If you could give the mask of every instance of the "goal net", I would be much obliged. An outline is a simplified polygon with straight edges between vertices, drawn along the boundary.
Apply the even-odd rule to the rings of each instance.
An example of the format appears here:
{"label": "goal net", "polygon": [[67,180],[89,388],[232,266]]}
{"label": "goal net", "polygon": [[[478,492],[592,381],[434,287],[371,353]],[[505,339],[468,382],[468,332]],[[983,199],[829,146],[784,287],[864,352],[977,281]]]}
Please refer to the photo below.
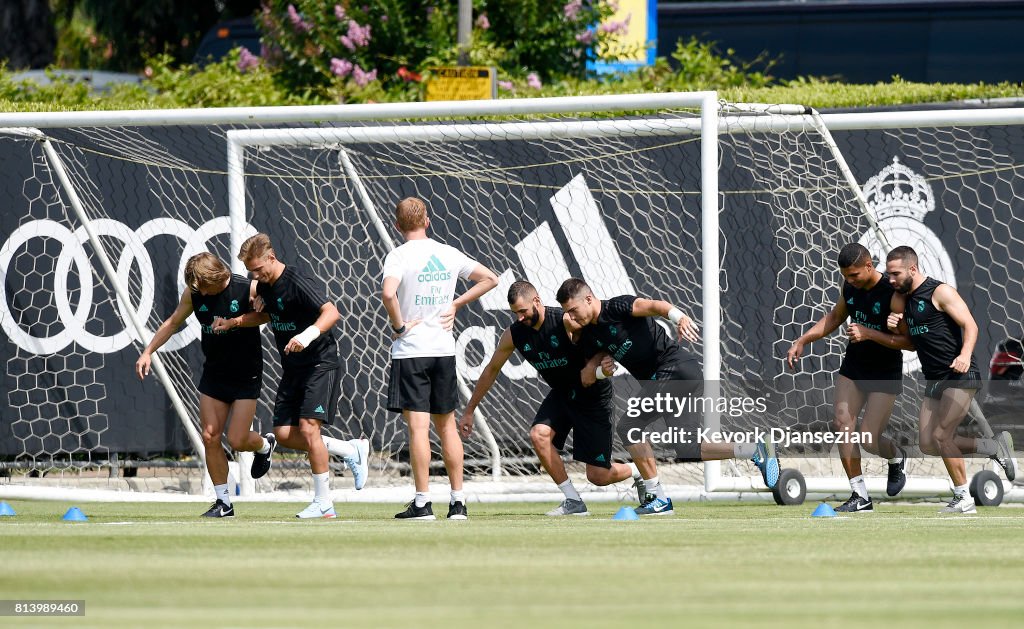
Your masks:
{"label": "goal net", "polygon": [[[371,121],[152,126],[64,126],[35,133],[0,132],[4,194],[18,210],[2,224],[3,324],[7,391],[0,437],[3,483],[29,486],[76,479],[80,485],[201,494],[204,474],[197,453],[198,402],[194,382],[201,364],[194,320],[158,353],[164,358],[161,381],[137,382],[132,369],[142,344],[178,302],[184,259],[205,248],[232,262],[240,240],[258,230],[270,234],[280,258],[318,278],[342,315],[336,330],[342,362],[338,418],[325,432],[338,437],[368,436],[375,452],[370,486],[409,486],[405,432],[400,417],[385,410],[389,338],[379,297],[381,260],[399,241],[391,220],[396,200],[415,195],[428,201],[432,237],[458,247],[500,274],[499,287],[460,313],[455,336],[463,403],[512,316],[504,295],[514,279],[529,279],[550,306],[563,279],[583,276],[601,299],[629,293],[672,301],[702,324],[705,344],[687,348],[713,366],[733,391],[787,391],[787,405],[776,414],[720,419],[731,427],[831,424],[831,385],[845,345],[840,334],[813,344],[798,376],[787,373],[782,362],[790,343],[836,301],[840,279],[834,257],[845,243],[859,240],[884,258],[883,241],[917,247],[926,273],[957,284],[982,327],[976,356],[985,366],[997,343],[1021,336],[1021,196],[1015,170],[1024,147],[1019,121],[981,125],[945,122],[886,127],[883,118],[833,128],[837,149],[804,110],[722,110],[718,123],[714,239],[706,236],[709,179],[702,176],[701,95],[663,109],[594,117],[595,104],[566,113],[439,122],[402,109],[403,122]],[[529,424],[546,390],[531,366],[514,356],[480,407],[477,435],[465,443],[469,477],[499,480],[509,491],[551,490],[528,443]],[[833,450],[794,447],[782,463],[822,482],[816,488],[833,493],[846,482]],[[308,467],[301,456],[285,452],[255,488],[260,492],[308,489]],[[758,490],[755,469],[744,461],[708,467],[717,489]],[[267,431],[280,367],[269,333],[265,335],[266,370],[256,429]],[[671,450],[661,450],[661,476],[698,494],[706,479],[705,466],[673,463]],[[919,392],[909,384],[894,413],[890,434],[915,438]],[[929,459],[916,459],[908,472],[917,478],[942,479],[945,473]],[[637,385],[622,375],[615,379],[619,409]],[[868,474],[882,474],[885,462],[864,455]],[[720,246],[717,269],[707,265],[708,243]],[[709,269],[719,307],[708,310]],[[331,461],[336,475],[347,475],[339,461]],[[114,273],[104,270],[99,242]]]}

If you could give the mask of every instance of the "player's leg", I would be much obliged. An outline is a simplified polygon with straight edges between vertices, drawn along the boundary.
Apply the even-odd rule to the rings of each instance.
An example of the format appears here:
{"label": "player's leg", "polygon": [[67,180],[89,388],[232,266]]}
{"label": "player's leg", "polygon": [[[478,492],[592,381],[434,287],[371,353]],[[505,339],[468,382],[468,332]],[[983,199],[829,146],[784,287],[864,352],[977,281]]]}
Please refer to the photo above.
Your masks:
{"label": "player's leg", "polygon": [[466,520],[468,516],[465,493],[463,489],[464,461],[464,449],[455,418],[455,410],[459,403],[456,360],[454,356],[434,357],[429,367],[430,389],[430,406],[431,420],[440,439],[442,455],[450,483],[450,497],[447,520]]}
{"label": "player's leg", "polygon": [[413,500],[408,503],[405,510],[395,515],[396,519],[435,520],[429,496],[429,480],[430,446],[429,438],[430,420],[430,382],[427,358],[392,359],[388,393],[388,409],[394,412],[400,412],[408,430],[408,446],[415,493]]}
{"label": "player's leg", "polygon": [[967,389],[955,387],[949,387],[942,392],[933,426],[933,435],[948,473],[954,486],[954,499],[940,512],[959,514],[976,513],[974,502],[969,494],[964,460],[956,439],[956,431],[966,416],[977,389]]}
{"label": "player's leg", "polygon": [[251,429],[255,417],[257,406],[257,399],[237,399],[230,406],[229,420],[227,431],[228,443],[234,451],[256,452],[265,446],[265,438]]}
{"label": "player's leg", "polygon": [[569,415],[565,395],[558,391],[551,389],[540,404],[533,420],[530,432],[531,443],[543,468],[564,496],[564,500],[556,507],[545,514],[549,516],[578,515],[586,515],[587,511],[582,499],[567,473],[560,453],[572,428],[572,421]]}
{"label": "player's leg", "polygon": [[864,432],[870,435],[870,442],[864,443],[864,449],[888,460],[887,488],[886,493],[890,496],[897,496],[906,484],[906,452],[883,434],[888,425],[895,402],[897,394],[881,391],[874,391],[868,394],[861,425]]}
{"label": "player's leg", "polygon": [[221,443],[221,438],[228,415],[230,404],[204,393],[200,393],[199,409],[201,433],[206,459],[207,469],[214,487],[216,499],[213,505],[202,515],[206,517],[232,517],[234,513],[227,484],[228,474],[228,463],[225,451]]}

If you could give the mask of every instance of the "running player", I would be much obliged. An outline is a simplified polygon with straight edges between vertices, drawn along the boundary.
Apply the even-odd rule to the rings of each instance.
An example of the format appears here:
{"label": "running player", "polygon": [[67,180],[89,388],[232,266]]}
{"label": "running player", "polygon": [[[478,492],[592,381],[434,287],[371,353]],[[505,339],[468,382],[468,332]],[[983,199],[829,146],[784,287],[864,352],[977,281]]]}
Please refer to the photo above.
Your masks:
{"label": "running player", "polygon": [[957,435],[957,429],[967,414],[975,394],[981,387],[981,375],[972,353],[978,336],[978,327],[966,303],[953,287],[921,273],[916,252],[909,246],[899,246],[888,253],[886,267],[890,282],[896,290],[907,297],[904,312],[893,312],[888,318],[888,329],[909,335],[916,349],[926,381],[925,397],[920,410],[919,437],[921,450],[926,454],[941,456],[954,486],[954,498],[939,512],[946,514],[976,514],[975,502],[969,493],[963,453],[979,453],[988,455],[1001,464],[1010,482],[1016,477],[1017,467],[1010,434],[1004,431],[993,439],[974,439]]}
{"label": "running player", "polygon": [[[143,380],[150,372],[153,353],[165,344],[184,324],[189,315],[194,314],[201,326],[201,347],[205,358],[199,382],[199,414],[207,468],[216,494],[215,502],[202,516],[217,518],[235,516],[228,484],[228,461],[220,440],[226,426],[229,446],[236,451],[270,452],[271,445],[266,438],[251,430],[262,383],[263,359],[258,326],[270,319],[266,314],[253,312],[252,303],[257,282],[232,274],[226,265],[212,253],[203,252],[189,258],[184,269],[185,289],[175,310],[160,326],[136,363],[136,374]],[[269,470],[269,457],[264,461]]]}
{"label": "running player", "polygon": [[588,509],[569,477],[558,451],[562,450],[570,431],[574,432],[573,458],[586,464],[587,479],[596,486],[604,486],[632,478],[636,482],[641,503],[647,495],[636,464],[612,463],[613,392],[610,380],[603,380],[587,388],[582,387],[580,373],[586,362],[581,349],[571,340],[562,309],[543,305],[535,287],[527,281],[516,281],[508,290],[508,303],[517,320],[502,335],[497,348],[481,374],[459,423],[461,436],[467,437],[471,434],[475,409],[494,383],[507,360],[515,350],[537,370],[550,389],[537,411],[530,430],[531,443],[544,469],[564,494],[564,501],[547,516],[589,515]]}
{"label": "running player", "polygon": [[[858,418],[863,410],[862,429],[871,434],[871,440],[864,443],[865,450],[888,459],[887,495],[896,496],[906,484],[906,452],[882,434],[886,429],[897,397],[902,389],[902,349],[913,350],[909,338],[888,333],[886,325],[889,313],[902,311],[905,298],[894,290],[887,276],[874,268],[869,250],[859,243],[851,243],[843,247],[836,262],[844,279],[840,291],[841,296],[830,311],[795,341],[787,353],[787,362],[793,370],[806,345],[829,335],[848,319],[853,319],[845,332],[849,340],[845,355],[835,380],[834,402],[836,431],[847,432],[856,430]],[[852,493],[836,512],[872,512],[873,505],[862,474],[860,449],[857,443],[841,442],[839,446],[840,459],[850,482]]]}
{"label": "running player", "polygon": [[314,500],[295,517],[303,519],[337,517],[329,487],[328,452],[341,457],[352,472],[356,489],[361,489],[366,481],[369,444],[365,439],[340,440],[321,436],[321,426],[333,422],[338,395],[338,354],[332,329],[339,318],[338,310],[313,281],[292,266],[286,266],[276,256],[269,237],[261,232],[243,242],[238,257],[257,281],[256,309],[268,313],[282,364],[282,374],[274,404],[272,449],[279,443],[289,448],[307,452],[313,478]]}
{"label": "running player", "polygon": [[[560,286],[556,298],[570,319],[580,328],[581,342],[589,361],[580,374],[583,386],[590,386],[606,374],[609,357],[620,363],[639,381],[684,381],[689,396],[700,396],[703,391],[703,381],[697,358],[689,354],[654,321],[653,317],[665,317],[675,325],[680,339],[699,340],[697,327],[691,319],[668,302],[624,295],[605,300],[598,300],[583,279],[571,278]],[[617,431],[644,479],[647,496],[637,511],[638,515],[668,515],[674,513],[672,501],[661,486],[653,450],[649,444],[630,437],[633,431],[645,428],[658,419],[657,415],[643,414],[629,421],[621,420]],[[778,480],[779,468],[773,445],[769,440],[756,443],[702,443],[678,444],[677,452],[682,460],[692,462],[749,457],[759,469],[768,488],[773,488]]]}

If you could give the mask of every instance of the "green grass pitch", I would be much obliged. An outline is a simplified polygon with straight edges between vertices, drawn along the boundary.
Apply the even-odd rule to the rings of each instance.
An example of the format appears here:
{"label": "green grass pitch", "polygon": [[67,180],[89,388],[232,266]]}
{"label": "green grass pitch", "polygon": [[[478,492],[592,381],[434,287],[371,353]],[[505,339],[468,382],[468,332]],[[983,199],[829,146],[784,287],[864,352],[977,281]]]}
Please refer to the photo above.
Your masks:
{"label": "green grass pitch", "polygon": [[337,521],[296,521],[293,515],[305,504],[239,503],[235,520],[200,521],[201,504],[80,504],[90,521],[83,523],[61,522],[68,503],[10,501],[18,516],[0,518],[0,599],[85,599],[86,617],[26,619],[0,618],[0,626],[81,627],[649,627],[808,627],[873,626],[909,627],[1018,626],[1024,621],[1024,510],[1011,507],[982,509],[976,517],[940,518],[937,505],[881,505],[875,513],[840,519],[810,518],[814,504],[783,508],[765,504],[695,503],[677,505],[677,515],[636,522],[611,521],[618,504],[592,504],[590,518],[552,519],[540,515],[554,504],[470,504],[469,522],[396,522],[390,518],[402,505],[339,504]]}

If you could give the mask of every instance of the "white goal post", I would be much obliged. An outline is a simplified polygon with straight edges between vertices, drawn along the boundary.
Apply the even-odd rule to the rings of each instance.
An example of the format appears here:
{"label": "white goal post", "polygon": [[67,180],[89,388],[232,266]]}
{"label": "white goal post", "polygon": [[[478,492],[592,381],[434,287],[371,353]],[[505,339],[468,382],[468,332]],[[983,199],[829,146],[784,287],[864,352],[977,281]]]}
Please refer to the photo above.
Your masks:
{"label": "white goal post", "polygon": [[[1024,299],[1022,257],[1021,185],[1012,180],[1022,161],[1012,150],[1024,125],[1024,109],[819,114],[801,106],[723,104],[713,92],[439,103],[58,114],[0,114],[0,137],[29,139],[44,147],[25,188],[58,186],[66,223],[84,229],[115,315],[124,318],[136,351],[167,312],[138,313],[139,294],[154,287],[122,267],[116,249],[108,254],[110,233],[90,229],[97,221],[107,229],[116,213],[90,169],[103,160],[139,166],[152,185],[141,197],[154,207],[154,221],[217,224],[199,232],[220,246],[219,254],[244,274],[234,255],[243,239],[272,219],[286,254],[327,274],[360,273],[362,289],[375,282],[376,264],[394,244],[389,213],[398,192],[437,197],[445,239],[480,237],[479,223],[502,224],[503,234],[480,243],[481,262],[514,248],[496,267],[503,279],[460,339],[461,362],[472,362],[459,382],[463,401],[502,317],[504,288],[523,271],[547,292],[558,273],[581,271],[604,289],[601,299],[627,292],[678,300],[700,314],[702,368],[707,382],[756,377],[772,378],[789,342],[832,304],[838,283],[833,259],[839,246],[858,236],[876,254],[909,238],[925,247],[943,280],[957,270],[931,232],[942,226],[980,235],[965,256],[992,262],[994,269],[971,273],[971,285],[997,305],[978,305],[985,320],[984,344],[1019,337]],[[466,456],[479,458],[479,473],[512,488],[509,478],[537,470],[519,412],[538,401],[533,381],[520,400],[485,400],[477,417],[483,442]],[[349,385],[364,399],[379,394],[382,345],[373,328],[379,313],[372,311],[341,322],[342,348],[364,366]],[[202,457],[191,380],[196,343],[164,352],[169,366],[154,365],[192,447]],[[696,495],[742,496],[765,489],[749,464],[706,462],[698,479],[683,465],[672,484],[703,487]],[[9,241],[0,254],[9,291],[47,290],[46,254]],[[837,340],[822,340],[806,360],[817,390],[794,413],[817,419],[827,413],[828,383],[843,349]],[[46,422],[49,402],[19,388],[29,377],[17,379],[4,408],[28,436],[16,436],[26,450],[51,442],[35,437],[33,422]],[[803,470],[808,494],[833,495],[849,491],[842,470],[830,456],[782,462]],[[228,156],[191,156],[194,146],[143,132],[160,126],[202,130]],[[941,469],[922,463],[903,492],[909,497],[947,494],[951,486]],[[340,431],[376,429],[373,402],[354,401]],[[378,449],[383,467],[399,469],[402,454],[392,441],[401,428],[392,417]],[[950,206],[944,219],[905,218],[938,198],[949,205],[975,203],[967,218]],[[361,312],[350,285],[328,281],[331,297],[347,302],[342,311]],[[33,324],[7,306],[0,318],[8,338]],[[41,355],[19,346],[2,358],[30,372]],[[239,478],[241,494],[274,490],[294,479],[294,473],[265,484]],[[42,463],[52,452],[9,455],[12,470]],[[909,432],[914,402],[909,394],[893,424]],[[90,350],[70,344],[61,360],[78,363]],[[752,306],[741,295],[757,287],[774,294]],[[784,267],[766,275],[758,269],[761,254]],[[11,280],[13,268],[20,266],[45,279]],[[885,484],[874,466],[868,470],[873,492]],[[119,231],[124,249],[147,244]],[[104,463],[92,445],[85,464]],[[520,193],[528,198],[523,216],[515,216]],[[717,427],[722,418],[712,411],[704,425]],[[0,477],[0,496],[17,475]],[[756,321],[771,329],[763,335],[747,327]],[[1006,485],[1007,496],[1018,500],[1024,492]],[[585,250],[597,244],[605,253],[594,258]],[[764,212],[764,223],[742,224]],[[530,379],[518,364],[515,378]],[[90,408],[101,401],[86,392]],[[220,159],[221,170],[203,165]],[[91,374],[109,367],[85,366]],[[30,206],[40,200],[24,192]]]}

